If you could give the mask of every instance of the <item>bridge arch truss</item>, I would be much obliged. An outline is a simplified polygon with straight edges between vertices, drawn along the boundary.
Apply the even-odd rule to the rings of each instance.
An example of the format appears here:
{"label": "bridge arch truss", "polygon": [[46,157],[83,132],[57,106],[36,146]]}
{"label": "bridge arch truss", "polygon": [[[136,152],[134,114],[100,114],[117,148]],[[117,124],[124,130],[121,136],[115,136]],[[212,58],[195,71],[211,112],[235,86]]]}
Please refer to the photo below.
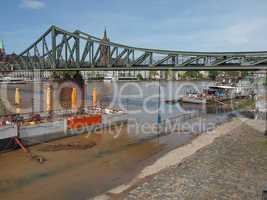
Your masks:
{"label": "bridge arch truss", "polygon": [[69,32],[55,26],[51,26],[47,31],[30,46],[21,53],[18,57],[15,64],[12,65],[13,70],[36,70],[53,71],[60,70],[64,71],[71,70],[106,70],[110,71],[115,70],[267,70],[267,51],[249,52],[198,52],[174,51],[133,47],[111,42],[105,42],[98,38],[78,30],[73,32]]}

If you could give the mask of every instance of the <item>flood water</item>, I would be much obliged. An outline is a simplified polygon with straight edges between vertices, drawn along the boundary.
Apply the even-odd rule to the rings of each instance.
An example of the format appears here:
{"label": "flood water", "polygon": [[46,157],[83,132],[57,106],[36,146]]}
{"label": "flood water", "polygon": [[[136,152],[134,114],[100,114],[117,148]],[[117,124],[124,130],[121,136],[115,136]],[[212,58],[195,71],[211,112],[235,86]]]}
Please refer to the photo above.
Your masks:
{"label": "flood water", "polygon": [[[7,153],[0,158],[0,195],[8,199],[47,199],[57,197],[57,199],[87,199],[127,182],[137,175],[144,167],[152,163],[158,158],[170,151],[188,142],[197,135],[193,134],[184,133],[178,134],[170,134],[159,137],[150,133],[154,132],[149,127],[157,122],[159,113],[163,120],[175,117],[187,111],[201,111],[207,114],[202,119],[201,123],[207,124],[209,122],[217,125],[229,120],[224,114],[228,110],[217,107],[209,108],[202,105],[180,104],[166,104],[163,100],[177,98],[189,90],[202,90],[213,83],[209,82],[96,82],[87,82],[84,92],[78,90],[78,104],[84,101],[88,106],[92,105],[92,94],[93,88],[96,88],[97,96],[97,104],[113,107],[119,107],[128,111],[128,117],[129,123],[118,130],[114,130],[122,133],[115,137],[114,134],[109,134],[109,130],[93,134],[73,137],[52,142],[49,144],[74,143],[86,143],[88,140],[96,142],[96,145],[90,149],[75,151],[44,152],[39,149],[47,144],[38,145],[31,148],[33,152],[40,154],[47,158],[47,163],[40,165],[30,160],[21,152],[13,152]],[[21,103],[19,113],[46,110],[47,97],[46,90],[52,84],[47,82],[36,85],[32,84],[9,85],[6,92],[11,105],[15,106],[15,96],[16,88],[20,88]],[[65,90],[58,84],[53,82],[53,88],[58,99],[53,104],[55,110],[71,108],[71,90]],[[1,105],[1,114],[6,114],[17,110],[9,111]],[[37,97],[41,100],[38,102],[32,101]],[[188,123],[193,124],[196,120],[193,119]],[[40,190],[43,186],[46,190]]]}

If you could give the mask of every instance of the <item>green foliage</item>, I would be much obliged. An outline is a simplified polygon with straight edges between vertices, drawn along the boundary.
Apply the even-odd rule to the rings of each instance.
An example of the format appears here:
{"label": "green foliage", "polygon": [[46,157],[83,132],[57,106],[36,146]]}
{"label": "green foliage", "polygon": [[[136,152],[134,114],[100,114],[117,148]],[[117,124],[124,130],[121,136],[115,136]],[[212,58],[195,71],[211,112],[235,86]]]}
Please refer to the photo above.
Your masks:
{"label": "green foliage", "polygon": [[247,77],[249,74],[250,73],[246,71],[242,71],[241,74],[242,77]]}
{"label": "green foliage", "polygon": [[53,78],[57,80],[62,80],[66,78],[68,80],[69,80],[78,72],[72,71],[65,72],[63,71],[54,71],[52,75],[52,79]]}
{"label": "green foliage", "polygon": [[137,75],[137,79],[140,80],[144,80],[143,76],[141,75],[143,74],[138,73]]}
{"label": "green foliage", "polygon": [[266,138],[263,142],[264,147],[267,148],[267,141]]}
{"label": "green foliage", "polygon": [[83,78],[80,72],[76,71],[71,71],[65,72],[62,71],[58,72],[53,72],[52,77],[53,78],[56,80],[61,81],[72,81],[79,85],[80,86],[82,86],[84,82]]}
{"label": "green foliage", "polygon": [[173,74],[172,70],[169,70],[165,71],[165,77],[168,79],[172,77],[173,75]]}
{"label": "green foliage", "polygon": [[254,109],[255,107],[255,101],[251,99],[247,99],[243,100],[238,100],[234,101],[234,108],[238,110],[243,109]]}
{"label": "green foliage", "polygon": [[186,71],[183,75],[182,77],[187,79],[187,78],[192,79],[199,80],[197,79],[202,79],[203,77],[203,76],[200,72],[196,71]]}
{"label": "green foliage", "polygon": [[215,80],[216,78],[219,74],[219,72],[217,71],[209,71],[208,76],[211,80]]}
{"label": "green foliage", "polygon": [[157,71],[150,71],[149,74],[149,79],[154,79],[155,77],[156,75],[157,77],[158,73]]}
{"label": "green foliage", "polygon": [[[223,71],[225,72],[220,72],[222,73],[226,74],[224,75],[232,78],[244,78],[248,76],[249,74],[249,72],[245,71],[239,72],[241,71]],[[221,73],[218,71],[209,71],[209,75],[208,75],[211,80],[215,80],[218,75]]]}
{"label": "green foliage", "polygon": [[225,71],[225,73],[227,76],[234,77],[239,77],[240,73],[239,71]]}

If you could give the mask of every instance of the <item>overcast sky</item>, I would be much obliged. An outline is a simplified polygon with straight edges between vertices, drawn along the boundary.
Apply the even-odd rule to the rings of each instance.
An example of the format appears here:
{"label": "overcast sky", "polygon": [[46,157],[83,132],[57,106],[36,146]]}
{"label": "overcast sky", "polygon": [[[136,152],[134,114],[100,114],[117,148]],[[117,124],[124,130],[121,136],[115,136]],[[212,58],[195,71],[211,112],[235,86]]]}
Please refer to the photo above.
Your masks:
{"label": "overcast sky", "polygon": [[0,15],[1,19],[0,30],[0,39],[4,39],[6,48],[9,53],[13,51],[19,53],[32,43],[45,31],[53,24],[70,31],[77,29],[82,30],[96,36],[102,36],[105,27],[107,28],[108,34],[112,41],[140,47],[165,49],[176,50],[201,51],[244,51],[267,50],[267,0],[70,0],[2,0]]}

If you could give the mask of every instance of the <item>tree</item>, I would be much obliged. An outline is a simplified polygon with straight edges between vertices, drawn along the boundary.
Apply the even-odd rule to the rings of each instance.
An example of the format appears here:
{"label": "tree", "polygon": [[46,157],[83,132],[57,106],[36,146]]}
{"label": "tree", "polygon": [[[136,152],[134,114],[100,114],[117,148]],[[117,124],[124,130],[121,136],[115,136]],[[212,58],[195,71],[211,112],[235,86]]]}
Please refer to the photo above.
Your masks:
{"label": "tree", "polygon": [[238,79],[239,78],[241,73],[239,72],[241,71],[227,71],[225,72],[226,76],[227,76],[231,78]]}
{"label": "tree", "polygon": [[61,71],[63,72],[53,72],[52,77],[53,78],[56,80],[60,81],[58,82],[67,81],[72,81],[79,85],[80,86],[81,86],[85,83],[84,82],[83,78],[80,72],[78,71],[74,71],[70,72],[72,71],[65,72]]}
{"label": "tree", "polygon": [[137,79],[140,80],[144,80],[143,76],[141,75],[143,74],[138,73],[137,75]]}
{"label": "tree", "polygon": [[187,71],[183,74],[183,78],[198,79],[202,79],[203,77],[201,73],[197,71]]}
{"label": "tree", "polygon": [[173,75],[172,70],[168,70],[164,72],[165,74],[165,79],[168,80],[173,78],[172,75],[172,73]]}
{"label": "tree", "polygon": [[241,76],[243,77],[247,77],[249,74],[250,73],[246,71],[242,71],[244,72],[241,72]]}
{"label": "tree", "polygon": [[215,71],[211,70],[213,71],[209,71],[208,76],[211,80],[215,80],[218,75],[219,75],[219,72],[214,70]]}
{"label": "tree", "polygon": [[158,72],[153,70],[152,69],[149,73],[149,79],[155,79],[156,76],[158,76]]}

